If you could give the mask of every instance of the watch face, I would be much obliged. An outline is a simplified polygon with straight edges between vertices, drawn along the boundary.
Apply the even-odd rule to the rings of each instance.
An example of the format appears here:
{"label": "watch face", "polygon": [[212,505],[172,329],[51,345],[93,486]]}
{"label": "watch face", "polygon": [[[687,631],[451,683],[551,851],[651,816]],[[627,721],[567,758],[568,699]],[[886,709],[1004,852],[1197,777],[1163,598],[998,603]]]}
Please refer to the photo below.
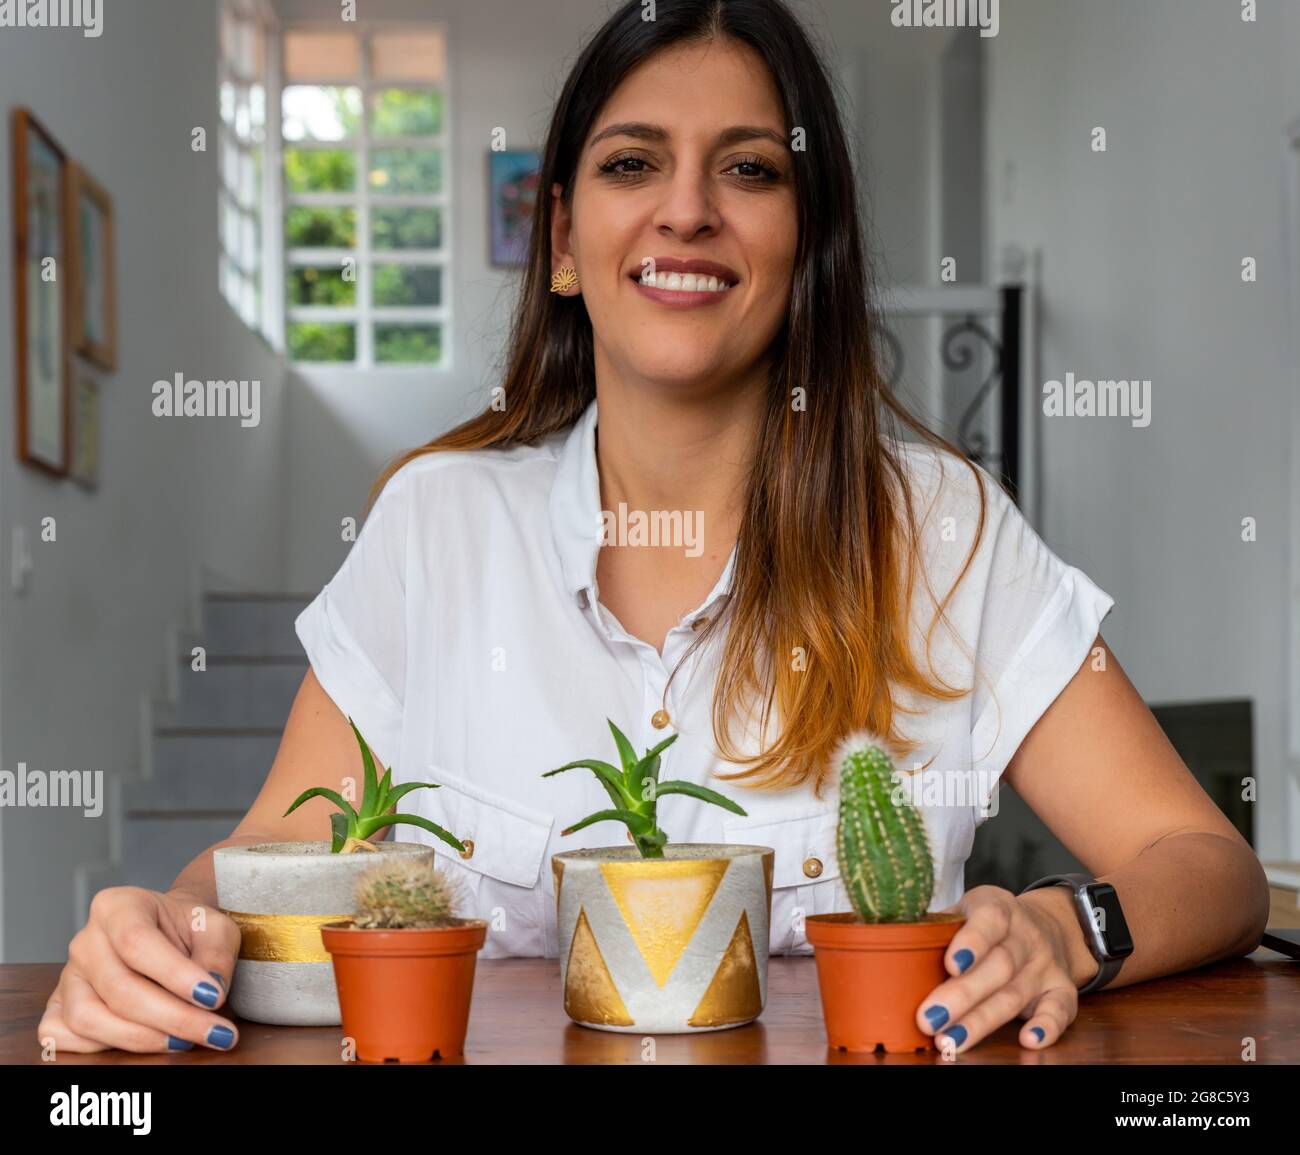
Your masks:
{"label": "watch face", "polygon": [[1086,888],[1091,910],[1091,920],[1104,945],[1106,955],[1113,958],[1126,957],[1133,952],[1134,946],[1114,887],[1106,883],[1097,883]]}

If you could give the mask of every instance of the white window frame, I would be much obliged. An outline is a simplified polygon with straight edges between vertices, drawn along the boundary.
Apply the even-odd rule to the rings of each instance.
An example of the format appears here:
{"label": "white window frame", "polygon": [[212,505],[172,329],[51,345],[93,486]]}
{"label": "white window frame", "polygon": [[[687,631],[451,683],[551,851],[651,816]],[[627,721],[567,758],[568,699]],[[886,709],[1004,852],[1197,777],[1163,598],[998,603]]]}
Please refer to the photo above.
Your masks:
{"label": "white window frame", "polygon": [[[218,275],[220,295],[244,323],[270,341],[276,348],[274,301],[283,294],[278,222],[268,218],[271,186],[278,154],[272,124],[278,134],[279,106],[267,75],[272,55],[276,22],[268,0],[222,0],[217,9],[218,71],[218,108],[216,142],[218,162]],[[261,303],[250,318],[244,302],[232,300],[227,291],[227,266],[233,264],[245,286],[251,282],[253,271],[244,266],[238,256],[227,251],[225,219],[231,200],[242,229],[250,218],[255,229],[261,228],[258,249]],[[262,86],[266,108],[262,142],[243,140],[225,124],[220,108],[221,93],[227,82],[238,90]],[[237,22],[253,24],[262,43],[262,75],[240,73],[226,53],[223,38],[225,16],[229,12]],[[241,166],[259,142],[262,149],[261,187],[252,190],[252,204],[246,204],[227,190],[227,149],[233,149]],[[236,173],[234,183],[240,183]]]}
{"label": "white window frame", "polygon": [[[297,86],[359,88],[363,111],[359,136],[341,141],[284,141],[282,133],[283,42],[286,31],[339,31],[339,20],[294,20],[277,29],[267,58],[274,61],[273,83],[268,84],[268,171],[273,173],[274,188],[267,197],[267,212],[275,218],[280,279],[275,297],[274,344],[287,351],[287,328],[296,321],[338,322],[356,325],[355,361],[294,361],[312,370],[349,371],[449,371],[453,366],[451,289],[453,257],[451,56],[448,25],[443,21],[361,20],[346,29],[360,38],[360,76],[341,80],[321,77],[292,81]],[[383,138],[379,147],[440,151],[442,158],[442,192],[375,196],[369,187],[371,97],[378,91],[405,88],[442,93],[442,132],[435,136]],[[440,33],[444,47],[444,74],[441,82],[376,80],[371,73],[370,39],[376,34],[406,30]],[[288,194],[284,181],[282,149],[287,145],[295,149],[355,149],[357,157],[357,188],[351,193]],[[283,248],[283,221],[288,209],[293,206],[356,206],[356,250],[325,248]],[[440,208],[442,248],[374,251],[371,246],[371,209],[403,206]],[[358,262],[355,306],[288,306],[286,296],[290,269],[307,265],[338,265],[351,256]],[[440,305],[399,307],[372,305],[372,261],[379,262],[441,268]],[[385,323],[437,324],[442,329],[438,362],[377,362],[374,357],[374,326]],[[270,159],[272,147],[275,154],[273,171]]]}

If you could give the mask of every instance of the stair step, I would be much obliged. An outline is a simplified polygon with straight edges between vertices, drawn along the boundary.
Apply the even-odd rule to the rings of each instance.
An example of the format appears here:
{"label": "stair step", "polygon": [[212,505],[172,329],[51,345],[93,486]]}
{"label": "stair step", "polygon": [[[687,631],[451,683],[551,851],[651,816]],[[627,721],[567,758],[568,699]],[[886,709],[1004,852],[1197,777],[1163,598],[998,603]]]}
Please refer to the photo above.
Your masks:
{"label": "stair step", "polygon": [[180,672],[180,704],[160,703],[154,709],[155,724],[161,729],[196,728],[225,730],[282,729],[308,666],[305,656],[297,659],[251,659],[234,658],[208,661],[207,670],[193,671],[186,662]]}
{"label": "stair step", "polygon": [[123,826],[123,858],[121,872],[126,884],[156,890],[166,890],[180,871],[205,848],[228,837],[242,817],[242,813],[224,815],[126,817]]}
{"label": "stair step", "polygon": [[124,783],[124,804],[127,812],[142,811],[247,809],[255,798],[271,768],[281,737],[280,728],[232,730],[181,729],[155,731],[153,742],[153,779]]}
{"label": "stair step", "polygon": [[244,655],[301,657],[303,652],[294,629],[294,621],[312,599],[311,595],[280,594],[260,595],[208,595],[204,600],[202,633],[195,644],[203,645],[209,655],[233,656]]}

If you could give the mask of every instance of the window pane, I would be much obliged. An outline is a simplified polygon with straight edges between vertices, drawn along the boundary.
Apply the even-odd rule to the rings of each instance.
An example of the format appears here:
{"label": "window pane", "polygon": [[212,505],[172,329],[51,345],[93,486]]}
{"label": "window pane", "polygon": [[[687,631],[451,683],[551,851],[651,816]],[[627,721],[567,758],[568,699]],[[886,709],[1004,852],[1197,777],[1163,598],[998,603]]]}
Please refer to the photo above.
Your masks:
{"label": "window pane", "polygon": [[232,138],[222,133],[221,150],[221,174],[223,186],[233,195],[238,193],[239,179],[239,166],[240,154]]}
{"label": "window pane", "polygon": [[360,76],[360,51],[358,39],[352,32],[321,30],[297,30],[286,32],[284,39],[284,74],[287,81],[306,80],[349,80]]}
{"label": "window pane", "polygon": [[294,322],[288,326],[287,341],[291,359],[298,361],[350,362],[355,360],[355,324],[349,323]]}
{"label": "window pane", "polygon": [[439,83],[444,79],[445,59],[445,42],[441,31],[423,31],[385,32],[376,33],[372,39],[372,75],[379,80],[425,81]]}
{"label": "window pane", "polygon": [[321,247],[352,248],[355,243],[355,210],[351,208],[294,206],[286,212],[285,236],[288,247]]}
{"label": "window pane", "polygon": [[404,207],[382,208],[376,207],[371,211],[372,231],[372,247],[377,250],[434,249],[441,247],[441,211],[437,208],[414,208]]}
{"label": "window pane", "polygon": [[372,265],[372,303],[376,306],[433,306],[441,304],[441,291],[442,269],[437,266],[388,265]]}
{"label": "window pane", "polygon": [[266,110],[266,91],[263,85],[254,83],[249,90],[249,103],[251,127],[251,136],[253,140],[260,143],[265,140]]}
{"label": "window pane", "polygon": [[336,141],[356,137],[360,127],[362,102],[360,89],[306,86],[292,86],[284,88],[282,99],[283,135],[286,140]]}
{"label": "window pane", "polygon": [[234,122],[236,101],[235,92],[235,86],[230,81],[224,81],[220,87],[220,104],[221,118],[224,124],[232,126]]}
{"label": "window pane", "polygon": [[284,155],[286,188],[292,193],[353,191],[356,184],[357,157],[354,151],[346,149],[303,149],[285,148]]}
{"label": "window pane", "polygon": [[434,135],[442,131],[442,92],[399,89],[388,89],[375,93],[372,97],[371,135],[377,138],[400,136]]}
{"label": "window pane", "polygon": [[375,359],[376,363],[430,363],[440,360],[441,332],[437,324],[409,324],[379,323],[374,326],[374,341]]}
{"label": "window pane", "polygon": [[356,301],[356,281],[345,279],[342,268],[335,266],[310,266],[290,268],[288,280],[288,305],[293,306],[353,306]]}
{"label": "window pane", "polygon": [[370,186],[374,194],[434,193],[442,190],[442,153],[436,150],[378,149],[371,153]]}
{"label": "window pane", "polygon": [[222,249],[229,256],[237,260],[239,253],[239,215],[231,198],[222,196],[223,214]]}

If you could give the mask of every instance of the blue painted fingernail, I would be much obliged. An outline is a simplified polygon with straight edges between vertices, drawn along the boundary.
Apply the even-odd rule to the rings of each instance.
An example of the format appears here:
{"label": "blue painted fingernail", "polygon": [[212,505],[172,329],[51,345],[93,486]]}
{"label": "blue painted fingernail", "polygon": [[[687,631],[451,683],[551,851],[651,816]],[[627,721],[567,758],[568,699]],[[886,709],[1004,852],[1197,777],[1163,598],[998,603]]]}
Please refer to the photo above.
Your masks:
{"label": "blue painted fingernail", "polygon": [[197,1002],[206,1007],[211,1008],[215,1007],[219,999],[219,992],[211,983],[199,982],[194,985],[192,992],[192,998]]}
{"label": "blue painted fingernail", "polygon": [[219,985],[224,988],[226,984],[224,979],[218,972],[210,971],[209,974],[215,979],[216,979]]}
{"label": "blue painted fingernail", "polygon": [[211,1045],[223,1049],[228,1049],[233,1045],[234,1033],[230,1028],[223,1026],[213,1026],[207,1036],[207,1042]]}
{"label": "blue painted fingernail", "polygon": [[1045,1032],[1043,1028],[1036,1026],[1031,1029],[1031,1033],[1037,1036],[1038,1041],[1041,1043],[1045,1038]]}
{"label": "blue painted fingernail", "polygon": [[974,953],[965,947],[957,952],[953,957],[953,961],[957,966],[960,973],[964,973],[974,962]]}
{"label": "blue painted fingernail", "polygon": [[945,1036],[951,1038],[956,1047],[960,1047],[967,1039],[967,1029],[960,1025],[955,1025],[945,1032]]}
{"label": "blue painted fingernail", "polygon": [[181,1039],[168,1035],[167,1042],[167,1049],[170,1051],[186,1051],[193,1048],[194,1044],[190,1041]]}
{"label": "blue painted fingernail", "polygon": [[937,1030],[942,1027],[949,1020],[949,1013],[946,1007],[939,1005],[935,1005],[926,1009],[924,1013],[927,1020],[932,1029]]}

